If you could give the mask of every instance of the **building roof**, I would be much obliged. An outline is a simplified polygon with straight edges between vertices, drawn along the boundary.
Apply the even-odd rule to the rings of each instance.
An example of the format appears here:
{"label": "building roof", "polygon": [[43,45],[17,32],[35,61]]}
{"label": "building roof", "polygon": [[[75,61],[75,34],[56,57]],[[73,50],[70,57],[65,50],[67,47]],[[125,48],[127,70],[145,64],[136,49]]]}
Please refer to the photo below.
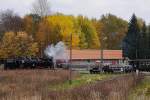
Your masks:
{"label": "building roof", "polygon": [[[96,59],[101,59],[101,51],[99,50],[72,50],[72,59],[75,60],[80,60],[93,59],[93,60]],[[122,54],[122,50],[103,50],[103,59],[123,59]]]}

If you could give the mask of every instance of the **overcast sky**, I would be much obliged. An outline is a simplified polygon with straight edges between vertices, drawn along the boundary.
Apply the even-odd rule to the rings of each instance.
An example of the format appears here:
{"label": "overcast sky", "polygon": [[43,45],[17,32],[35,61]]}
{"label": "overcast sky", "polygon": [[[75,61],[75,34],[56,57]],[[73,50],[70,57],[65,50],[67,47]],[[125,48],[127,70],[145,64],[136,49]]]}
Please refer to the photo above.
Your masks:
{"label": "overcast sky", "polygon": [[[111,13],[116,15],[127,20],[129,20],[132,14],[134,13],[139,17],[143,18],[148,23],[150,23],[150,0],[49,0],[51,5],[51,10],[54,12],[60,12],[66,14],[70,14],[77,15],[81,14],[85,16],[87,16],[91,18],[93,17],[96,18],[100,18],[100,17],[102,14]],[[10,9],[14,10],[17,13],[23,16],[24,15],[28,13],[30,13],[30,11],[32,7],[32,5],[35,0],[0,0],[0,8],[1,10]]]}

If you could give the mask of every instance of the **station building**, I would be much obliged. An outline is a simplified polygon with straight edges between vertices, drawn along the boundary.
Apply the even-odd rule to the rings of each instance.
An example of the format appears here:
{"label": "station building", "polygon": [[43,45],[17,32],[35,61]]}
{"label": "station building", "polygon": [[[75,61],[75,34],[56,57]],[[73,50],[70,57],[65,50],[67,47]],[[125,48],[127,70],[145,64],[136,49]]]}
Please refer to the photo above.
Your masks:
{"label": "station building", "polygon": [[[94,63],[98,61],[100,62],[101,60],[101,50],[72,50],[72,62],[75,63],[79,63],[77,64],[82,63],[90,63],[88,62],[92,63],[92,62]],[[123,57],[122,50],[103,50],[103,61],[104,63],[115,64],[120,64],[125,63],[123,64],[127,63],[127,59],[126,61]],[[68,51],[69,53],[69,50]]]}

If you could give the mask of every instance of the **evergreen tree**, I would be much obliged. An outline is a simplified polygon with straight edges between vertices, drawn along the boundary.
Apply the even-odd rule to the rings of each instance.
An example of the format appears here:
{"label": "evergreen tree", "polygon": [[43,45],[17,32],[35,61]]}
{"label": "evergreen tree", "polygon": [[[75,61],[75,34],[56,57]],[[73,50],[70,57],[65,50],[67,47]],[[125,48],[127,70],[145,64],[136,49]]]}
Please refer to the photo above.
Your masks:
{"label": "evergreen tree", "polygon": [[124,57],[128,57],[130,59],[137,59],[139,55],[139,43],[140,31],[137,21],[137,19],[134,13],[133,15],[130,22],[129,21],[128,31],[123,41],[123,53]]}
{"label": "evergreen tree", "polygon": [[147,49],[147,53],[148,55],[147,56],[149,60],[150,56],[150,25],[148,26],[147,39],[147,43],[148,41],[147,45],[148,45]]}
{"label": "evergreen tree", "polygon": [[141,32],[140,37],[139,48],[140,46],[139,51],[139,58],[144,59],[145,59],[148,53],[148,41],[147,32],[147,28],[145,22],[144,22]]}

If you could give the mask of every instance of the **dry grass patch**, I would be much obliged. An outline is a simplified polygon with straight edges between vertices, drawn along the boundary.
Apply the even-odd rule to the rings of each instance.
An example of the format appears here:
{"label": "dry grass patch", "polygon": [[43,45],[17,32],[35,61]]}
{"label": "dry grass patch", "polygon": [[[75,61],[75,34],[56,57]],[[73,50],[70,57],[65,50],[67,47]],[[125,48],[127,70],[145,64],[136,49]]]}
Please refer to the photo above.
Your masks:
{"label": "dry grass patch", "polygon": [[[0,71],[0,99],[9,100],[21,100],[24,98],[44,98],[44,97],[49,95],[50,91],[49,86],[52,85],[59,84],[63,83],[68,80],[68,78],[69,72],[64,70],[16,70],[12,71]],[[32,99],[28,99],[26,100],[30,100]],[[22,99],[20,99],[21,97]]]}
{"label": "dry grass patch", "polygon": [[136,86],[136,82],[137,84],[141,79],[141,75],[137,76],[136,74],[120,75],[118,74],[116,78],[116,75],[108,74],[95,74],[97,75],[84,74],[80,75],[76,73],[73,73],[73,84],[71,85],[68,84],[68,80],[69,72],[65,70],[15,70],[13,71],[0,71],[0,100],[127,100],[127,97],[129,92],[132,87]]}

